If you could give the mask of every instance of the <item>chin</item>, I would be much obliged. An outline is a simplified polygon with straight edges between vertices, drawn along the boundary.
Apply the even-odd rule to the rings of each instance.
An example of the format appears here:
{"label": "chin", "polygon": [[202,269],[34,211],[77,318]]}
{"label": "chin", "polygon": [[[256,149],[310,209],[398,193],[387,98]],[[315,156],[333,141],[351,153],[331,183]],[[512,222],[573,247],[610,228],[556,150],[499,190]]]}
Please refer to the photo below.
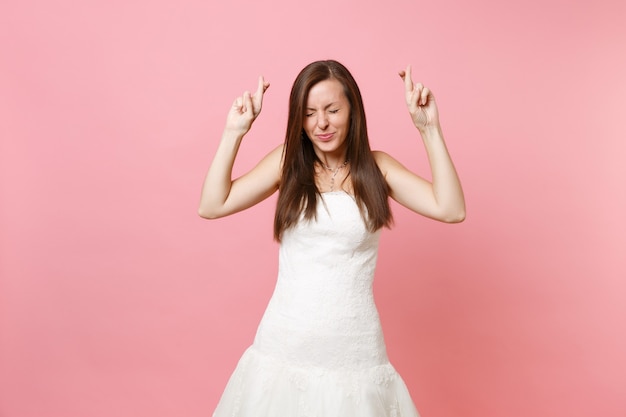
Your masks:
{"label": "chin", "polygon": [[330,142],[321,142],[314,143],[314,147],[321,151],[325,153],[332,153],[337,152],[342,150],[342,144],[338,144],[335,140]]}

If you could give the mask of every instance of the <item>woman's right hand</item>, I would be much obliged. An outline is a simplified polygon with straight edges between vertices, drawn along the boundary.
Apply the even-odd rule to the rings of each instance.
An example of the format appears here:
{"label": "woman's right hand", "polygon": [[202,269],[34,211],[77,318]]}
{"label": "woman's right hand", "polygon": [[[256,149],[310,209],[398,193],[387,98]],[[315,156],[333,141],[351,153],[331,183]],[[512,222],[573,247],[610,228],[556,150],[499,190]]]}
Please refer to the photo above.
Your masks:
{"label": "woman's right hand", "polygon": [[261,111],[264,92],[268,89],[270,84],[264,80],[263,75],[258,78],[258,87],[256,92],[252,96],[249,91],[245,91],[242,96],[236,98],[228,113],[225,130],[229,130],[240,135],[246,134],[250,129],[252,124]]}

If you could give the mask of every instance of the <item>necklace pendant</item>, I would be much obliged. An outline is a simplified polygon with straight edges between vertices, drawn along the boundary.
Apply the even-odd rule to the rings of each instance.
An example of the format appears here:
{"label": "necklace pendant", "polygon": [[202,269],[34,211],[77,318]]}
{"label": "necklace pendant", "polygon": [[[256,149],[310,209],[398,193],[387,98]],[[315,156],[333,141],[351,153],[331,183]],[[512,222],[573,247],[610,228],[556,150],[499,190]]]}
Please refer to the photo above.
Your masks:
{"label": "necklace pendant", "polygon": [[321,163],[324,168],[329,171],[333,175],[330,175],[330,191],[334,191],[334,186],[335,178],[337,175],[340,169],[344,168],[349,162],[347,159],[344,163],[339,165],[334,169],[328,166],[323,163]]}

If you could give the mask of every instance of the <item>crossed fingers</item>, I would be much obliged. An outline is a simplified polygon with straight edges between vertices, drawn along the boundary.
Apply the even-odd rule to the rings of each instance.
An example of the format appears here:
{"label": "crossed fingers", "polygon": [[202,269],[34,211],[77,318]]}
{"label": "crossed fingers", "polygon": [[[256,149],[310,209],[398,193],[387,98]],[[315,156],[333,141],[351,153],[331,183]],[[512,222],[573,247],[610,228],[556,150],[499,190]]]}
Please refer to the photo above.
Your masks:
{"label": "crossed fingers", "polygon": [[245,91],[242,96],[236,98],[232,106],[238,109],[240,113],[244,113],[251,112],[255,117],[260,111],[262,106],[263,96],[266,90],[269,88],[270,84],[264,80],[263,76],[260,76],[258,80],[258,84],[256,92],[252,95],[249,91]]}
{"label": "crossed fingers", "polygon": [[428,98],[430,94],[430,90],[421,83],[414,84],[411,75],[411,65],[408,65],[406,69],[399,72],[400,77],[404,80],[407,105],[423,106],[428,103]]}

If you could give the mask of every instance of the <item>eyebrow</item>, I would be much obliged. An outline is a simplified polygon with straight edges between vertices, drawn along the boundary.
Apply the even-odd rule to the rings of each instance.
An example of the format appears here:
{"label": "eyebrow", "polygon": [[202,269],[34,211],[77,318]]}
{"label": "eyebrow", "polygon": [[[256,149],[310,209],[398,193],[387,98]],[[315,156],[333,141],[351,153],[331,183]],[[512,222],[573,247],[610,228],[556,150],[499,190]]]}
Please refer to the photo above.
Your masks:
{"label": "eyebrow", "polygon": [[[339,103],[333,102],[329,104],[324,107],[324,109],[328,109],[328,108],[333,106]],[[306,110],[316,110],[315,108],[307,107]]]}

